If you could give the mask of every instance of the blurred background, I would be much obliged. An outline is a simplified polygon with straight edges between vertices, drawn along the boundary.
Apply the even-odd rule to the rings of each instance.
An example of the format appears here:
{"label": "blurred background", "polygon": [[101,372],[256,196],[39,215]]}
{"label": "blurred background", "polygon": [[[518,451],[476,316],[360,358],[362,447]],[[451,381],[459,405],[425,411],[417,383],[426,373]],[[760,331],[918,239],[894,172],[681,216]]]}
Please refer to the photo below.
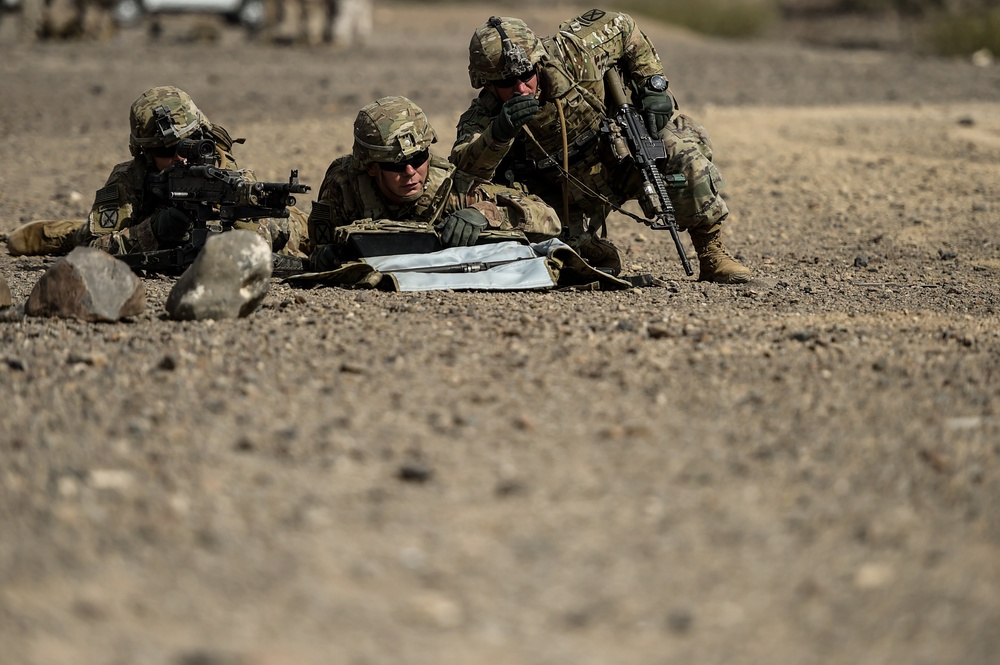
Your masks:
{"label": "blurred background", "polygon": [[[616,0],[598,5],[653,18],[702,34],[731,39],[788,39],[814,46],[902,51],[944,56],[972,56],[988,64],[1000,50],[1000,0],[705,0],[695,3],[682,0]],[[373,11],[389,11],[401,5],[425,5],[429,11],[447,12],[448,0],[0,0],[0,41],[23,40],[108,40],[126,32],[144,31],[153,38],[169,38],[176,18],[197,16],[199,20],[188,24],[177,39],[215,41],[227,26],[239,26],[248,39],[291,46],[357,48],[372,40]],[[530,7],[536,3],[515,0],[497,0],[496,12]],[[592,3],[563,2],[568,6],[589,7]]]}

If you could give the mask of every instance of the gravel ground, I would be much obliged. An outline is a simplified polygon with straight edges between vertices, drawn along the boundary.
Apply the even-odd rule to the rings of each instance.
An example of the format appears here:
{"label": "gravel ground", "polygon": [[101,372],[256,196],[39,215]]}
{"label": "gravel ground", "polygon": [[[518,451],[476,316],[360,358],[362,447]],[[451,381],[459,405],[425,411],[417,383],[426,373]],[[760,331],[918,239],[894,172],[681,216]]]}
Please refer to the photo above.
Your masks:
{"label": "gravel ground", "polygon": [[[1000,279],[1000,68],[882,51],[806,48],[787,41],[715,42],[645,21],[684,109],[709,127],[734,214],[725,239],[758,277],[745,287],[708,286],[683,277],[669,238],[617,216],[609,228],[635,272],[654,273],[667,286],[621,292],[399,294],[273,285],[262,307],[246,320],[178,324],[162,314],[170,279],[147,279],[147,313],[114,326],[45,319],[0,324],[0,637],[6,662],[28,665],[95,664],[243,665],[428,663],[619,664],[680,663],[994,663],[1000,648]],[[447,155],[457,118],[470,99],[465,56],[469,36],[496,8],[472,2],[425,10],[382,3],[375,18],[380,44],[359,52],[269,47],[222,27],[215,43],[186,41],[192,19],[172,19],[156,44],[134,29],[107,43],[21,43],[0,25],[0,234],[31,218],[81,218],[113,165],[127,158],[127,111],[132,100],[149,85],[178,84],[235,136],[249,136],[239,160],[268,180],[284,180],[291,167],[316,188],[330,159],[349,149],[351,121],[360,105],[385,94],[409,95],[429,113]],[[23,301],[52,259],[2,256],[0,269],[17,301]],[[563,4],[519,11],[541,33],[577,11]]]}

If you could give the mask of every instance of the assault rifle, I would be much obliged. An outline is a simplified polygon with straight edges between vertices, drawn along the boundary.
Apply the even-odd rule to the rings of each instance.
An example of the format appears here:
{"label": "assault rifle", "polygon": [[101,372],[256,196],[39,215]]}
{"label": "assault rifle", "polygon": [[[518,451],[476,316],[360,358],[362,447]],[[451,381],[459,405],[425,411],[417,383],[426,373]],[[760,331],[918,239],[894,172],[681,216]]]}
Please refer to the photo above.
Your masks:
{"label": "assault rifle", "polygon": [[657,164],[668,157],[664,143],[658,136],[650,136],[642,117],[628,100],[618,72],[612,68],[605,73],[604,84],[616,109],[602,122],[601,131],[609,135],[614,149],[619,159],[631,161],[642,176],[642,192],[638,200],[647,219],[635,217],[655,230],[666,230],[670,233],[686,274],[691,277],[694,273],[680,237],[672,203],[668,195],[668,187],[684,187],[686,179],[683,174],[663,175]]}
{"label": "assault rifle", "polygon": [[[289,217],[288,207],[297,203],[292,194],[309,192],[310,186],[299,183],[297,170],[292,170],[288,183],[252,181],[239,171],[215,167],[215,142],[210,139],[185,139],[179,143],[177,153],[186,159],[188,163],[174,165],[146,177],[146,192],[185,212],[194,222],[189,242],[177,248],[119,255],[134,270],[155,273],[180,273],[191,265],[210,235],[231,230],[237,221]],[[274,274],[288,274],[305,270],[304,260],[289,256],[273,254]]]}

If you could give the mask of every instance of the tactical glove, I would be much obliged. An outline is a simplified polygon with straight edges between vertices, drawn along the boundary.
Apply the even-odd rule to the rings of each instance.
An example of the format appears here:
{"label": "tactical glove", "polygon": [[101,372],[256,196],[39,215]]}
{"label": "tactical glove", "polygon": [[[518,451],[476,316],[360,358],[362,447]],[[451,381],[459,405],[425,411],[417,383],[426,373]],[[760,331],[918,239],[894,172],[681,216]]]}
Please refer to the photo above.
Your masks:
{"label": "tactical glove", "polygon": [[312,252],[309,258],[309,269],[316,272],[322,272],[336,269],[341,265],[341,261],[339,260],[336,245],[332,244],[323,244],[317,246]]}
{"label": "tactical glove", "polygon": [[526,95],[513,96],[504,103],[498,116],[493,122],[493,138],[502,143],[508,142],[515,137],[519,129],[529,122],[539,109],[539,102],[535,97]]}
{"label": "tactical glove", "polygon": [[641,106],[647,128],[651,135],[656,136],[671,120],[674,110],[674,103],[670,94],[665,91],[659,92],[644,88],[641,94]]}
{"label": "tactical glove", "polygon": [[193,222],[184,211],[176,208],[162,208],[154,213],[151,219],[152,232],[158,243],[163,244],[176,244],[184,242],[189,238],[189,234],[193,227]]}
{"label": "tactical glove", "polygon": [[474,208],[464,208],[452,213],[437,223],[436,228],[440,233],[442,243],[447,247],[474,245],[482,230],[488,226],[488,220],[484,215]]}

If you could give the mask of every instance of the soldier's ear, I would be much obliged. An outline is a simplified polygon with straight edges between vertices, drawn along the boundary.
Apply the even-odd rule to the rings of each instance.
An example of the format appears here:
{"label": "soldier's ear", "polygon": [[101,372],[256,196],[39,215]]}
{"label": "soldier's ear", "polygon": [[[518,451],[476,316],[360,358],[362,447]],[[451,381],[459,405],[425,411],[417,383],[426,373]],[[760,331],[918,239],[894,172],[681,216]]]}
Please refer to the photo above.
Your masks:
{"label": "soldier's ear", "polygon": [[371,177],[375,177],[378,175],[379,171],[378,165],[375,163],[373,163],[368,166],[366,173]]}

